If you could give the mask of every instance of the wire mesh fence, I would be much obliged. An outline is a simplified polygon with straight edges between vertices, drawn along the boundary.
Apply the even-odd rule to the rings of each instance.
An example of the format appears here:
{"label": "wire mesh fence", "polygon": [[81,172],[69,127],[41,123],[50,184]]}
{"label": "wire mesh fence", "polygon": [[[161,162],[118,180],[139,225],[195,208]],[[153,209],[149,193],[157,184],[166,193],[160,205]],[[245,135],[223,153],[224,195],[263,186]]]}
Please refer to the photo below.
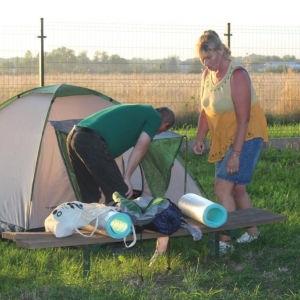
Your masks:
{"label": "wire mesh fence", "polygon": [[44,20],[43,34],[41,31],[41,23],[37,20],[36,26],[27,27],[13,26],[3,26],[0,35],[2,46],[0,50],[0,103],[20,93],[40,85],[40,59],[44,58],[44,85],[65,83],[83,86],[99,91],[122,103],[147,103],[155,106],[164,105],[169,106],[176,112],[181,125],[194,126],[197,121],[199,105],[199,92],[203,67],[196,56],[195,47],[198,38],[204,30],[214,29],[227,44],[229,39],[233,57],[245,66],[249,72],[262,105],[270,123],[275,124],[293,123],[299,125],[300,119],[300,28],[288,27],[273,27],[230,25],[230,35],[228,35],[228,24],[219,27],[206,25],[192,26],[179,25],[169,26],[157,25],[66,23],[48,23]]}

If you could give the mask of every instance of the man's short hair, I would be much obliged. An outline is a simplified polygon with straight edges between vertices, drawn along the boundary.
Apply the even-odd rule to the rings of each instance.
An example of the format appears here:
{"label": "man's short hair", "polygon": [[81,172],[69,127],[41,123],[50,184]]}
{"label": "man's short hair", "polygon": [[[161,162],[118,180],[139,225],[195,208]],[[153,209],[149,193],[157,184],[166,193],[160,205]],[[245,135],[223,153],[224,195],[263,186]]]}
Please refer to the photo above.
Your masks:
{"label": "man's short hair", "polygon": [[156,109],[158,112],[162,117],[163,122],[167,122],[169,124],[167,128],[167,130],[174,126],[175,122],[175,115],[173,111],[170,108],[166,107],[157,107]]}

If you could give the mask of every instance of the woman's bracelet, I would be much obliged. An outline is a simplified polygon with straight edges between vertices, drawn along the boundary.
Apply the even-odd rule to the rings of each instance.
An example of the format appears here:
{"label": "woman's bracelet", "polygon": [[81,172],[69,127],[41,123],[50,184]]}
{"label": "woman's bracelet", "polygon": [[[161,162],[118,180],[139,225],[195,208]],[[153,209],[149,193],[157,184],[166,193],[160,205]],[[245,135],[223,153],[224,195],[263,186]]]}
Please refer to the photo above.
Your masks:
{"label": "woman's bracelet", "polygon": [[236,157],[240,158],[241,154],[241,152],[237,153],[237,152],[232,151],[230,155]]}

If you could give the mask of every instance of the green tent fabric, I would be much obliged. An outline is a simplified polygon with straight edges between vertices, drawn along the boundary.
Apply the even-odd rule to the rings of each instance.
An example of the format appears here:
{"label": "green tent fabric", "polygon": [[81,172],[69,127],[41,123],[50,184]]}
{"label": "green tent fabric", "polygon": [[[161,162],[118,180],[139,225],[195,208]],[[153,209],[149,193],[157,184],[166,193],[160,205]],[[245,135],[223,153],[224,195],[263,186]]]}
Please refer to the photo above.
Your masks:
{"label": "green tent fabric", "polygon": [[67,133],[62,131],[58,129],[55,129],[56,134],[59,145],[59,148],[64,161],[66,165],[66,169],[67,171],[76,196],[76,200],[80,201],[82,200],[77,181],[74,171],[68,156],[66,142],[67,137]]}
{"label": "green tent fabric", "polygon": [[147,152],[141,164],[145,173],[146,178],[151,192],[154,197],[163,197],[167,190],[169,185],[171,174],[171,170],[173,166],[174,162],[179,150],[183,137],[169,132],[170,133],[165,133],[160,136],[158,134],[157,139],[151,142]]}

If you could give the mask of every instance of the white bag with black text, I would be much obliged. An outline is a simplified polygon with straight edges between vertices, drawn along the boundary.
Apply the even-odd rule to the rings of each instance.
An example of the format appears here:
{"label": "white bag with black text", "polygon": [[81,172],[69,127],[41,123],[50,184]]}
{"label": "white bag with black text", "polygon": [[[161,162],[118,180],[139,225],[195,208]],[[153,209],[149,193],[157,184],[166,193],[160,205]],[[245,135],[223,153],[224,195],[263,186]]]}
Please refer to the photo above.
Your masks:
{"label": "white bag with black text", "polygon": [[[71,235],[80,228],[83,227],[88,226],[90,222],[96,219],[98,210],[96,203],[88,204],[77,201],[67,202],[61,204],[52,211],[50,215],[46,218],[44,223],[46,232],[51,232],[58,238],[65,237]],[[88,236],[93,236],[93,231],[90,235]]]}
{"label": "white bag with black text", "polygon": [[[104,224],[103,219],[104,216],[109,214],[109,218],[105,219],[106,223],[109,221],[116,224],[116,215],[112,218],[113,214],[118,214],[116,207],[108,207],[103,204],[95,203],[84,203],[77,201],[72,202],[67,202],[63,203],[54,209],[48,217],[46,218],[44,223],[46,232],[51,232],[58,238],[69,236],[76,232],[85,237],[91,237],[96,232],[116,238],[121,235],[107,234],[109,224]],[[134,238],[132,243],[128,246],[126,243],[126,236],[122,237],[127,248],[132,247],[136,241],[136,236],[134,227],[130,219],[126,219],[127,225],[131,227],[126,229],[126,235],[132,233]],[[87,229],[92,232],[85,234],[78,230],[81,228]],[[117,228],[120,229],[120,224]]]}

